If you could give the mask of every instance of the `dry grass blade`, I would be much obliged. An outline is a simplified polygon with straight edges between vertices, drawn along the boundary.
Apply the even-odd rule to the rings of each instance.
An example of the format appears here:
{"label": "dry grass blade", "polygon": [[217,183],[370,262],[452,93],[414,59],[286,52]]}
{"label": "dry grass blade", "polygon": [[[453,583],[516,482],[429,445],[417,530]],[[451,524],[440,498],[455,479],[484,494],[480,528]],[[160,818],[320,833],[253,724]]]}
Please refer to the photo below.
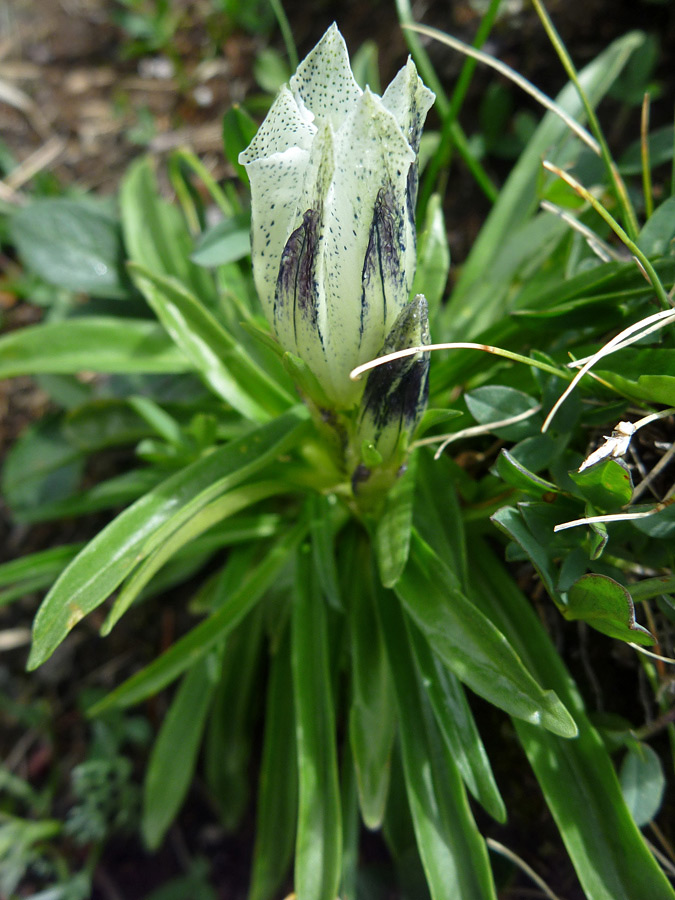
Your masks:
{"label": "dry grass blade", "polygon": [[625,257],[613,247],[605,242],[591,229],[576,218],[570,211],[545,200],[540,205],[542,209],[555,215],[561,219],[584,238],[592,252],[596,254],[603,262],[618,261],[625,261]]}
{"label": "dry grass blade", "polygon": [[481,425],[469,427],[456,432],[424,438],[412,444],[411,449],[436,443],[442,442],[434,454],[434,459],[438,459],[449,444],[463,438],[478,436],[491,433],[496,429],[519,423],[537,413],[541,410],[541,404],[533,408],[513,416]]}
{"label": "dry grass blade", "polygon": [[675,322],[675,310],[669,309],[660,312],[641,320],[625,329],[609,341],[586,361],[554,405],[543,423],[541,431],[545,433],[558,410],[582,378],[599,360],[640,339],[648,333],[650,326],[654,326],[653,331]]}
{"label": "dry grass blade", "polygon": [[590,133],[549,97],[539,90],[526,79],[506,64],[460,40],[436,29],[427,26],[409,24],[404,27],[434,39],[448,46],[489,66],[513,82],[530,95],[546,109],[554,113],[597,155],[601,155],[600,145]]}

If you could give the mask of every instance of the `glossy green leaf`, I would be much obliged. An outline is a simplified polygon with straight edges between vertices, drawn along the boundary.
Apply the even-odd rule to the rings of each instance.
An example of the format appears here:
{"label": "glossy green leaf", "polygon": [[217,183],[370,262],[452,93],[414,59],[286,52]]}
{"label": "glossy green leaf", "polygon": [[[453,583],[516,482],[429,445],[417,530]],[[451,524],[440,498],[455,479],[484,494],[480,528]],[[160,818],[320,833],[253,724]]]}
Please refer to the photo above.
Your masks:
{"label": "glossy green leaf", "polygon": [[[634,584],[629,585],[628,589],[633,602],[637,602],[666,594],[675,594],[675,575],[662,575],[644,579]],[[0,567],[0,570],[5,567]]]}
{"label": "glossy green leaf", "polygon": [[350,749],[348,745],[343,748],[340,775],[341,799],[341,809],[343,830],[342,847],[342,866],[339,893],[340,897],[356,897],[359,872],[360,853],[359,855],[360,820],[356,772]]}
{"label": "glossy green leaf", "polygon": [[202,375],[209,387],[248,419],[263,420],[288,408],[292,400],[246,353],[207,309],[177,281],[159,276],[134,263],[132,271],[141,289],[169,334]]}
{"label": "glossy green leaf", "polygon": [[391,593],[380,590],[377,596],[377,608],[393,678],[400,723],[400,736],[406,787],[419,851],[425,871],[432,900],[451,900],[465,897],[474,900],[489,900],[496,896],[485,844],[474,822],[461,779],[450,754],[441,741],[413,659],[408,635],[400,607]]}
{"label": "glossy green leaf", "polygon": [[163,329],[154,322],[136,319],[88,316],[84,316],[30,326],[0,337],[0,377],[5,378],[28,374],[51,373],[75,373],[83,371],[118,372],[178,373],[192,369],[192,364],[169,339]]}
{"label": "glossy green leaf", "polygon": [[446,422],[454,418],[458,418],[463,414],[461,410],[451,409],[436,409],[432,408],[425,411],[415,434],[415,438],[420,438],[435,426]]}
{"label": "glossy green leaf", "polygon": [[201,266],[210,268],[238,261],[250,254],[250,215],[241,215],[222,220],[201,235],[191,256],[192,261]]}
{"label": "glossy green leaf", "polygon": [[[535,246],[558,240],[566,233],[566,226],[560,221],[551,222],[540,216],[530,220],[538,205],[542,155],[563,168],[577,158],[581,147],[580,142],[569,137],[568,127],[553,112],[547,112],[504,185],[463,267],[461,276],[443,313],[443,320],[447,327],[446,340],[470,340],[500,316],[515,272]],[[592,106],[596,106],[614,82],[631,56],[645,41],[644,35],[633,31],[615,41],[584,68],[578,77]],[[570,82],[556,98],[556,102],[574,118],[583,118],[583,107],[575,86]],[[524,248],[517,254],[515,246],[528,224],[534,224]]]}
{"label": "glossy green leaf", "polygon": [[[673,151],[673,131],[672,124],[653,130],[648,136],[648,141],[650,164],[654,167],[668,163],[672,163]],[[638,175],[642,173],[642,142],[639,138],[632,142],[619,159],[619,167],[622,174],[629,175]]]}
{"label": "glossy green leaf", "polygon": [[429,306],[429,316],[432,323],[440,305],[447,283],[450,266],[450,253],[446,231],[441,195],[435,193],[430,199],[427,207],[423,229],[419,238],[417,252],[417,265],[411,295],[423,294],[426,298]]}
{"label": "glossy green leaf", "polygon": [[641,250],[648,256],[662,256],[675,253],[675,247],[673,243],[675,239],[675,197],[668,197],[653,213],[640,232],[637,243]]}
{"label": "glossy green leaf", "polygon": [[141,157],[130,165],[123,179],[120,190],[120,207],[124,240],[130,260],[141,265],[159,277],[166,276],[177,279],[184,289],[200,298],[207,305],[215,305],[217,299],[214,280],[210,273],[190,260],[193,241],[179,207],[166,202],[160,195],[155,174],[155,160],[149,157]]}
{"label": "glossy green leaf", "polygon": [[269,589],[287,564],[291,555],[306,533],[309,525],[302,519],[296,526],[280,537],[266,554],[264,559],[224,601],[219,609],[190,631],[150,664],[130,678],[91,708],[88,713],[93,716],[98,715],[107,708],[115,706],[124,708],[139,702],[156,693],[185,671],[195,660],[207,652],[241,622],[246,615]]}
{"label": "glossy green leaf", "polygon": [[651,645],[656,641],[648,630],[635,621],[635,611],[630,593],[625,587],[607,576],[598,574],[585,574],[569,589],[567,605],[562,608],[563,616],[569,620],[581,620],[602,633],[626,641],[630,641],[643,645]]}
{"label": "glossy green leaf", "polygon": [[126,402],[112,398],[101,398],[89,402],[70,411],[64,419],[62,429],[64,434],[73,445],[86,452],[92,452],[106,448],[135,443],[152,433],[148,425]]}
{"label": "glossy green leaf", "polygon": [[554,438],[549,434],[538,434],[529,436],[519,442],[508,451],[509,455],[516,463],[516,467],[525,469],[535,475],[541,471],[547,469],[551,464],[564,450],[564,443]]}
{"label": "glossy green leaf", "polygon": [[463,589],[466,582],[466,551],[464,527],[455,485],[455,471],[454,464],[446,455],[435,461],[430,454],[422,453],[418,462],[418,472],[414,522],[418,533],[454,573]]}
{"label": "glossy green leaf", "polygon": [[[585,268],[563,281],[558,277],[547,279],[541,284],[526,282],[521,288],[518,294],[515,313],[518,317],[535,318],[540,329],[550,319],[549,327],[559,329],[561,325],[579,326],[598,319],[606,318],[608,305],[612,307],[615,315],[621,315],[621,307],[615,304],[631,297],[646,298],[651,291],[645,285],[643,277],[633,262],[610,261]],[[673,269],[672,261],[663,260],[656,263],[656,269],[662,279],[667,281]]]}
{"label": "glossy green leaf", "polygon": [[284,493],[287,489],[286,483],[278,481],[264,481],[246,485],[236,489],[194,511],[193,515],[174,529],[170,518],[166,524],[165,529],[172,532],[163,541],[159,541],[154,549],[133,573],[116,598],[113,606],[101,629],[102,635],[107,635],[158,571],[188,544],[216,524],[267,497]]}
{"label": "glossy green leaf", "polygon": [[225,154],[229,162],[233,167],[242,183],[247,184],[248,178],[245,168],[238,161],[239,154],[250,144],[258,129],[258,125],[252,118],[247,111],[235,103],[225,114],[223,118],[223,139]]}
{"label": "glossy green leaf", "polygon": [[449,753],[457,767],[467,788],[493,818],[501,823],[506,822],[506,809],[493,775],[489,760],[461,684],[451,671],[440,662],[416,627],[412,625],[408,628],[416,662],[439,729]]}
{"label": "glossy green leaf", "polygon": [[545,494],[555,494],[559,492],[557,486],[531,472],[510,453],[503,448],[497,460],[496,468],[499,475],[505,482],[518,490],[541,498]]}
{"label": "glossy green leaf", "polygon": [[151,754],[144,783],[143,806],[141,829],[145,843],[152,850],[158,848],[184,801],[192,779],[207,713],[211,704],[220,668],[220,654],[212,654],[195,663],[181,684],[166,715]]}
{"label": "glossy green leaf", "polygon": [[7,455],[2,471],[2,493],[15,518],[22,519],[47,504],[60,502],[74,494],[82,476],[84,465],[84,455],[66,439],[56,418],[50,416],[29,426],[16,441]]}
{"label": "glossy green leaf", "polygon": [[513,507],[503,507],[491,517],[491,521],[504,532],[524,550],[536,569],[550,595],[558,605],[562,602],[557,589],[557,571],[550,552],[550,542],[548,538],[553,536],[552,530],[539,532],[543,540],[539,540],[528,526],[522,515],[520,510]]}
{"label": "glossy green leaf", "polygon": [[[536,400],[528,394],[504,385],[485,385],[467,393],[465,397],[469,411],[478,423],[486,425],[522,414],[535,409],[538,405]],[[495,428],[494,433],[499,437],[510,440],[520,440],[538,431],[542,421],[542,415],[535,413],[522,421],[506,426]]]}
{"label": "glossy green leaf", "polygon": [[272,655],[266,702],[265,726],[258,794],[256,835],[248,900],[271,900],[276,896],[290,865],[293,853],[297,814],[297,764],[289,633],[287,627],[283,641]]}
{"label": "glossy green leaf", "polygon": [[325,609],[312,564],[310,547],[306,546],[298,551],[292,622],[292,662],[298,750],[299,804],[295,859],[295,893],[303,900],[335,900],[341,872],[342,834],[338,778],[335,723],[330,675]]}
{"label": "glossy green leaf", "polygon": [[675,533],[675,504],[671,503],[654,514],[642,519],[636,520],[633,524],[636,529],[654,538],[663,539],[672,537]]}
{"label": "glossy green leaf", "polygon": [[409,562],[395,589],[406,610],[440,659],[464,682],[478,694],[511,714],[547,728],[560,735],[572,738],[576,732],[573,720],[554,692],[542,688],[529,673],[506,638],[460,590],[456,578],[432,550],[413,532]]}
{"label": "glossy green leaf", "polygon": [[570,477],[577,486],[579,493],[596,509],[603,512],[614,512],[629,503],[632,495],[633,487],[630,472],[627,467],[617,460],[613,459],[607,459],[602,462],[586,469],[582,472],[569,472]]}
{"label": "glossy green leaf", "polygon": [[162,536],[161,527],[171,519],[178,526],[186,508],[192,512],[191,504],[198,496],[204,505],[263,467],[278,455],[293,446],[303,428],[304,413],[292,411],[215,451],[167,479],[127,509],[94,538],[63,573],[45,599],[36,616],[33,628],[33,644],[28,665],[35,668],[47,659],[77,622],[103,602],[140,561],[156,548]]}
{"label": "glossy green leaf", "polygon": [[18,209],[9,219],[10,235],[22,261],[47,282],[70,290],[107,298],[128,298],[132,291],[124,270],[122,241],[119,222],[91,198],[41,197]]}
{"label": "glossy green leaf", "polygon": [[164,480],[167,473],[150,468],[133,470],[103,481],[85,490],[80,490],[71,496],[59,501],[44,502],[30,510],[24,509],[20,517],[23,522],[39,522],[67,518],[127,505],[155,487],[159,482]]}
{"label": "glossy green leaf", "polygon": [[384,587],[393,587],[400,577],[407,563],[410,546],[417,467],[417,454],[409,457],[406,471],[398,479],[387,495],[383,512],[376,526],[375,541],[379,572]]}
{"label": "glossy green leaf", "polygon": [[238,827],[247,805],[249,790],[249,772],[254,714],[257,709],[258,677],[258,666],[263,640],[261,608],[257,606],[235,631],[228,636],[220,680],[216,690],[207,729],[204,751],[204,771],[210,795],[219,810],[221,823],[227,832],[232,832]]}
{"label": "glossy green leaf", "polygon": [[28,554],[0,565],[0,606],[6,605],[14,600],[33,592],[49,586],[83,547],[83,543],[74,543]]}
{"label": "glossy green leaf", "polygon": [[310,524],[310,531],[314,564],[321,588],[329,604],[338,611],[344,610],[338,578],[335,556],[335,534],[337,513],[342,520],[341,509],[337,508],[335,498],[317,495],[310,498],[311,519]]}
{"label": "glossy green leaf", "polygon": [[377,829],[382,825],[389,785],[390,761],[395,731],[394,697],[392,678],[374,607],[371,560],[367,545],[357,539],[351,559],[342,561],[359,574],[351,580],[349,619],[351,646],[352,697],[349,715],[349,736],[357,778],[359,802],[362,818],[368,828]]}
{"label": "glossy green leaf", "polygon": [[587,897],[597,900],[633,900],[644,897],[654,900],[674,900],[675,893],[645,844],[624,802],[612,762],[601,739],[586,717],[579,694],[535,612],[492,552],[478,539],[471,542],[471,572],[477,603],[507,635],[536,676],[553,687],[574,715],[579,731],[577,740],[567,742],[542,729],[514,719],[516,730],[557,824]]}
{"label": "glossy green leaf", "polygon": [[665,777],[660,758],[650,746],[641,742],[636,742],[629,745],[628,750],[622,762],[619,777],[623,796],[636,824],[640,827],[647,825],[657,814],[661,806],[666,785]]}

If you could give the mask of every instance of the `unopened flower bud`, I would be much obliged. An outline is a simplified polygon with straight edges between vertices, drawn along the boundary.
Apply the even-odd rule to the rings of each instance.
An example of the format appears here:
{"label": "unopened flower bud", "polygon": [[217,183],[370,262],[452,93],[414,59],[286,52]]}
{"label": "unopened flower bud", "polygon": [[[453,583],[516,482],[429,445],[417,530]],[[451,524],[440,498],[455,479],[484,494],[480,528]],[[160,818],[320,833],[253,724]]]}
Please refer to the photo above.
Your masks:
{"label": "unopened flower bud", "polygon": [[[368,376],[362,400],[357,432],[357,440],[379,454],[384,464],[402,461],[410,438],[414,432],[426,407],[428,392],[429,354],[422,352],[409,356],[386,363],[372,370]],[[423,295],[419,295],[400,312],[378,356],[382,356],[407,348],[426,345],[430,343],[427,301]]]}
{"label": "unopened flower bud", "polygon": [[305,362],[336,409],[348,409],[358,402],[362,386],[349,380],[349,371],[376,355],[409,299],[416,258],[414,212],[417,187],[417,155],[422,126],[435,96],[423,85],[410,59],[381,97],[359,87],[353,77],[344,40],[334,24],[281,90],[261,128],[240,159],[248,170],[252,193],[252,252],[254,279],[267,317],[282,347]]}

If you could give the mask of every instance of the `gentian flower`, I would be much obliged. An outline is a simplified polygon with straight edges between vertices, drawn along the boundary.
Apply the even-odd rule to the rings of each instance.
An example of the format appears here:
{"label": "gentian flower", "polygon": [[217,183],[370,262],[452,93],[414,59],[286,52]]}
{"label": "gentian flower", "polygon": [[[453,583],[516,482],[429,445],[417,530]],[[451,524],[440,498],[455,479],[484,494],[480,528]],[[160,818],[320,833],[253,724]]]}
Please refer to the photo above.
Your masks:
{"label": "gentian flower", "polygon": [[416,259],[414,212],[417,189],[417,156],[422,127],[435,95],[423,85],[410,58],[381,97],[357,85],[350,68],[345,41],[333,24],[282,89],[256,136],[239,158],[248,171],[252,194],[252,252],[254,280],[267,318],[282,347],[307,364],[336,410],[348,410],[358,403],[365,386],[349,380],[350,370],[375,356],[388,341],[388,335],[409,299]]}

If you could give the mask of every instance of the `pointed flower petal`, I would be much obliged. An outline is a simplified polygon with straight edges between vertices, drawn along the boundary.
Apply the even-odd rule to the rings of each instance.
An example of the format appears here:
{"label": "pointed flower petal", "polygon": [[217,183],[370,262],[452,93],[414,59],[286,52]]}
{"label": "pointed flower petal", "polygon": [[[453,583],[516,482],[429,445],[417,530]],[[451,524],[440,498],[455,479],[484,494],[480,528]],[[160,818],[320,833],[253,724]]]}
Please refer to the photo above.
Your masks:
{"label": "pointed flower petal", "polygon": [[317,45],[300,64],[296,72],[290,79],[290,88],[297,100],[300,108],[308,111],[316,121],[329,120],[336,130],[354,106],[362,92],[352,74],[346,44],[336,25],[332,24]]}

